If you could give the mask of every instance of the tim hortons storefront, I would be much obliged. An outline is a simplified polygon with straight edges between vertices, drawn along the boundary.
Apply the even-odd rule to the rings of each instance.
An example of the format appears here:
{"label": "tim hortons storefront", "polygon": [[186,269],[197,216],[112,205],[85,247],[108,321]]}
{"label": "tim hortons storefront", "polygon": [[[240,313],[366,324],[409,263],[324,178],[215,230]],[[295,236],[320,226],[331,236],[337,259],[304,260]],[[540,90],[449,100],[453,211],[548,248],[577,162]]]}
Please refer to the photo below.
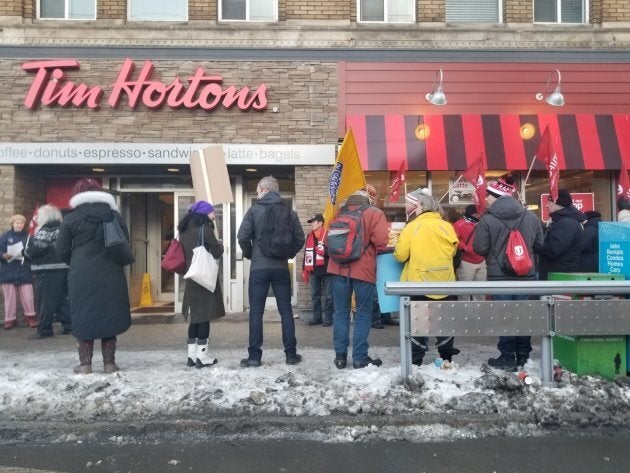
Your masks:
{"label": "tim hortons storefront", "polygon": [[[6,222],[16,212],[31,216],[36,205],[49,202],[66,209],[74,182],[86,175],[100,180],[115,196],[130,228],[136,261],[129,269],[130,293],[135,312],[178,311],[183,289],[178,277],[160,270],[160,260],[178,222],[194,199],[189,164],[191,152],[209,144],[223,144],[234,202],[217,205],[217,231],[225,246],[222,276],[226,309],[236,313],[248,308],[247,291],[249,261],[243,258],[235,237],[243,215],[255,200],[255,186],[261,177],[272,174],[279,180],[281,193],[286,202],[297,209],[306,229],[308,216],[324,208],[329,170],[334,161],[336,142],[336,63],[213,61],[134,60],[124,57],[112,60],[63,58],[47,60],[0,61],[7,78],[0,86],[5,102],[0,127],[0,169],[3,200],[1,208]],[[297,282],[299,261],[290,261],[294,277],[294,303],[309,298],[308,289]]]}

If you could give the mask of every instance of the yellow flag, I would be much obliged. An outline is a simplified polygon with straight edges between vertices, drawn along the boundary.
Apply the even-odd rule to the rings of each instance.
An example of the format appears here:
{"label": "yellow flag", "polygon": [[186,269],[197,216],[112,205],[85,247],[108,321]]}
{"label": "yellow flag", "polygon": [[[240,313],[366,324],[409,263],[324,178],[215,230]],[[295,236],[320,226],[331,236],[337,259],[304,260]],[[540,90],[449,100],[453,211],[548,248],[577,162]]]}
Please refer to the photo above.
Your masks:
{"label": "yellow flag", "polygon": [[329,195],[324,214],[326,228],[334,216],[340,203],[344,202],[349,196],[358,190],[365,188],[366,184],[365,177],[361,165],[352,130],[350,127],[346,134],[340,149],[330,177],[329,186]]}

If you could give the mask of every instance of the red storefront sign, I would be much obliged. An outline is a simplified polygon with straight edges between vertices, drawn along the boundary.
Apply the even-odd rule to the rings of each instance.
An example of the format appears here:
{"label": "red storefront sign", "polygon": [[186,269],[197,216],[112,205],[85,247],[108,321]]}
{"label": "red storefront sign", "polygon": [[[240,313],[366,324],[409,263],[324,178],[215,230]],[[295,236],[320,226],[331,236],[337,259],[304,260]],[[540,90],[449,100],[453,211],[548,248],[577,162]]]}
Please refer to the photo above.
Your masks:
{"label": "red storefront sign", "polygon": [[[154,68],[152,61],[147,60],[135,79],[132,76],[136,64],[130,59],[125,59],[116,80],[112,85],[107,101],[110,107],[116,108],[124,98],[132,109],[143,103],[147,108],[156,109],[165,105],[174,109],[182,108],[193,109],[200,108],[207,111],[211,111],[220,105],[227,109],[235,106],[241,110],[263,110],[267,107],[266,84],[262,83],[254,91],[245,86],[239,90],[233,85],[223,87],[223,78],[219,75],[207,75],[203,68],[199,67],[192,76],[187,78],[187,85],[177,78],[167,85],[151,78]],[[81,68],[77,60],[47,60],[23,63],[22,70],[36,74],[23,102],[27,108],[34,109],[38,106],[86,107],[99,110],[105,91],[99,86],[90,86],[84,83],[76,83],[67,79],[66,71]]]}
{"label": "red storefront sign", "polygon": [[[594,193],[570,193],[573,200],[573,205],[578,211],[584,212],[594,210]],[[541,219],[546,222],[549,218],[549,213],[547,208],[547,204],[549,196],[547,192],[546,194],[541,194]]]}

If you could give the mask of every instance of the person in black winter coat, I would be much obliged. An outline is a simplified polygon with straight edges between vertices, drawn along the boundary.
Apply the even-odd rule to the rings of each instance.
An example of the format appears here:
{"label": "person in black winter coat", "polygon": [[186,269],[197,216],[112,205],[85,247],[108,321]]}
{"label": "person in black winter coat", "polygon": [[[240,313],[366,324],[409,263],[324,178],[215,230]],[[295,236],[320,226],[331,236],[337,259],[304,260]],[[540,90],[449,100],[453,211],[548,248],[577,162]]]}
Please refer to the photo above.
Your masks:
{"label": "person in black winter coat", "polygon": [[103,191],[99,183],[92,179],[82,179],[73,187],[73,196],[69,202],[72,210],[63,218],[55,248],[61,260],[69,264],[68,286],[72,325],[72,333],[78,341],[78,348],[80,365],[75,368],[76,373],[87,374],[92,372],[92,360],[94,340],[100,338],[105,373],[113,373],[119,369],[115,362],[116,336],[128,330],[131,324],[130,306],[127,282],[123,267],[111,258],[104,242],[103,222],[115,217],[128,240],[129,232],[112,195]]}
{"label": "person in black winter coat", "polygon": [[581,254],[580,267],[579,272],[599,272],[599,248],[598,225],[601,220],[601,213],[594,211],[588,211],[584,213],[587,218],[586,222],[583,224],[584,228],[580,245]]}
{"label": "person in black winter coat", "polygon": [[23,215],[18,214],[11,216],[9,230],[0,236],[0,253],[1,257],[0,272],[0,282],[2,286],[4,301],[4,329],[8,330],[15,326],[17,319],[17,297],[19,297],[27,324],[32,328],[37,327],[30,263],[24,260],[22,253],[28,238],[28,232],[24,230],[26,219]]}
{"label": "person in black winter coat", "polygon": [[[210,328],[210,321],[218,319],[225,316],[225,311],[220,281],[221,277],[217,277],[216,287],[213,292],[191,279],[185,279],[185,289],[183,299],[182,313],[187,321],[190,314],[190,324],[188,330],[188,366],[200,368],[214,365],[218,360],[210,355],[208,351]],[[199,246],[201,236],[203,235],[203,245],[213,258],[218,259],[223,255],[224,250],[223,246],[216,237],[214,224],[215,214],[214,207],[206,201],[197,201],[192,206],[187,214],[183,217],[178,226],[180,242],[183,247],[186,264],[186,272],[190,267],[193,256],[193,249]]]}
{"label": "person in black winter coat", "polygon": [[37,333],[27,337],[31,340],[43,339],[53,336],[53,320],[56,315],[63,328],[61,334],[67,334],[71,333],[71,323],[68,299],[67,277],[69,266],[59,258],[55,250],[54,246],[59,234],[59,229],[62,217],[60,210],[56,206],[46,205],[38,209],[36,217],[37,226],[35,234],[30,238],[23,254],[31,261],[31,266],[37,311],[39,319]]}
{"label": "person in black winter coat", "polygon": [[541,280],[547,280],[549,272],[580,272],[581,244],[583,229],[582,222],[586,221],[586,215],[575,208],[570,193],[564,189],[559,189],[557,198],[555,202],[549,200],[547,204],[551,221],[547,227],[543,244],[539,251],[539,271]]}

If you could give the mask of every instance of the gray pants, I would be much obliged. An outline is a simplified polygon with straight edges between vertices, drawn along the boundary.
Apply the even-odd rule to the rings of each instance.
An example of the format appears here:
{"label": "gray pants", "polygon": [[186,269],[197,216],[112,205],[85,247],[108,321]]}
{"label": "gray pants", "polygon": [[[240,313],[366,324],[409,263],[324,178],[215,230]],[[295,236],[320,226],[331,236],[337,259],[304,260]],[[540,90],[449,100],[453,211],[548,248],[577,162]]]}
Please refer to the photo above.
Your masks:
{"label": "gray pants", "polygon": [[[487,269],[485,260],[480,263],[473,263],[462,261],[460,265],[456,270],[457,281],[486,281],[487,275]],[[461,301],[485,301],[485,295],[463,295],[457,297]]]}

